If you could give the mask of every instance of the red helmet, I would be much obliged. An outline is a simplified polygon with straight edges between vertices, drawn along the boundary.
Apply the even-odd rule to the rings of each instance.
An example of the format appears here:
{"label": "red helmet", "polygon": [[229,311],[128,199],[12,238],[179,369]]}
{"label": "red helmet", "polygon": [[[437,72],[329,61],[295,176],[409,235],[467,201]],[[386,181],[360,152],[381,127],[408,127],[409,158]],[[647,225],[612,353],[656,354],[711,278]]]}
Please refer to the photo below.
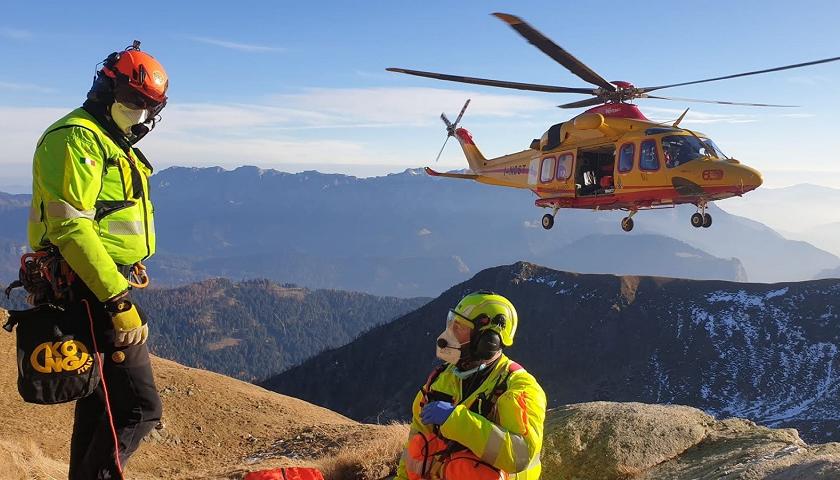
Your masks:
{"label": "red helmet", "polygon": [[114,80],[114,96],[117,101],[136,105],[146,108],[162,107],[167,99],[166,92],[169,85],[168,75],[161,64],[153,57],[147,53],[140,51],[140,42],[135,40],[132,46],[121,52],[114,52],[106,58],[100,71],[103,75]]}

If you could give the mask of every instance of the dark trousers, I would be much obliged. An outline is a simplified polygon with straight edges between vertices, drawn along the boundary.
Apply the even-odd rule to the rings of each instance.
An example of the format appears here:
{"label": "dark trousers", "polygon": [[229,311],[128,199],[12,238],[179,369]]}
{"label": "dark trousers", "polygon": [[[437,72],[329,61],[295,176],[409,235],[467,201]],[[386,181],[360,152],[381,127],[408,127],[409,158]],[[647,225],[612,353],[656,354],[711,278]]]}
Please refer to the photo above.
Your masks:
{"label": "dark trousers", "polygon": [[[129,458],[137,449],[142,440],[159,422],[162,412],[162,405],[155,385],[147,345],[143,345],[118,349],[114,347],[114,334],[109,315],[104,311],[102,304],[88,297],[93,315],[98,347],[102,354],[104,374],[103,381],[108,390],[111,411],[119,447],[120,461],[124,469]],[[69,480],[103,480],[120,479],[115,459],[114,436],[107,412],[103,383],[93,394],[77,401],[75,409],[75,419],[71,442]],[[87,323],[87,311],[82,307],[83,316]]]}

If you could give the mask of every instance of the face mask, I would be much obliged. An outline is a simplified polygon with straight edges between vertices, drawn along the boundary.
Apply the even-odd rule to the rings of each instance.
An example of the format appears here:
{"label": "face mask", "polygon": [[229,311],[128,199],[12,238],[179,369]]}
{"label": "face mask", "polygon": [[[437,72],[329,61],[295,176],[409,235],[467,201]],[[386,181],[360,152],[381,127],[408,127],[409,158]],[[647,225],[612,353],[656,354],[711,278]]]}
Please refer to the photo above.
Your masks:
{"label": "face mask", "polygon": [[139,109],[131,108],[119,102],[116,102],[112,104],[110,111],[112,119],[122,133],[127,135],[131,133],[131,127],[140,124],[145,123],[148,118],[148,111],[145,109]]}
{"label": "face mask", "polygon": [[460,371],[457,367],[453,370],[453,374],[460,379],[463,380],[475,373],[482,371],[487,368],[487,364],[482,363],[476,367],[465,371]]}
{"label": "face mask", "polygon": [[456,337],[450,328],[447,328],[437,339],[436,357],[450,364],[457,364],[461,357],[461,345]]}

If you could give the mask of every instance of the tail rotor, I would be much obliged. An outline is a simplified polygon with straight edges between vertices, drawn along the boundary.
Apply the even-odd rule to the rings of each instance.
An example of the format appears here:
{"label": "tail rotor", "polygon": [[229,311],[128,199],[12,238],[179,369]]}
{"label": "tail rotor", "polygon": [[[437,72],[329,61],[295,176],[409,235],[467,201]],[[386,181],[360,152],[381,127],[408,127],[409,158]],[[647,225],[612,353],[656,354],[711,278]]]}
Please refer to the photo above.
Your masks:
{"label": "tail rotor", "polygon": [[450,122],[448,118],[445,113],[441,113],[440,117],[446,126],[447,134],[446,138],[435,160],[436,164],[442,154],[449,139],[454,136],[458,125],[462,118],[471,100],[472,99],[467,99],[465,103],[460,112],[456,118],[455,122]]}

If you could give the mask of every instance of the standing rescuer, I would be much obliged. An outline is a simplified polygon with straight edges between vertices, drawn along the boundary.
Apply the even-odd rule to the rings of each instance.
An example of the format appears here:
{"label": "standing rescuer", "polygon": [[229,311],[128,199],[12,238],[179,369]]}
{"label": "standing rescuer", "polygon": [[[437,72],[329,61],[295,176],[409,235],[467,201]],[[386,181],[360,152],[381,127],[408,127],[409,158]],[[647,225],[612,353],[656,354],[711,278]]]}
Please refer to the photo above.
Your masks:
{"label": "standing rescuer", "polygon": [[546,405],[545,394],[534,377],[502,353],[502,348],[512,346],[518,323],[515,307],[504,297],[484,290],[466,295],[454,309],[449,310],[445,331],[437,338],[437,356],[446,363],[435,369],[415,399],[412,408],[413,418],[408,443],[398,469],[397,480],[431,480],[538,479],[541,471],[540,461]]}
{"label": "standing rescuer", "polygon": [[33,161],[33,191],[28,233],[30,246],[37,251],[57,251],[73,272],[69,310],[88,313],[79,322],[92,323],[99,349],[104,358],[103,381],[93,394],[77,401],[71,445],[69,476],[71,480],[122,479],[122,466],[137,448],[140,442],[161,419],[162,406],[154,381],[146,341],[149,331],[145,317],[129,298],[129,280],[141,272],[139,263],[155,252],[155,233],[148,181],[153,169],[142,153],[132,146],[152,129],[167,99],[168,77],[160,63],[139,48],[140,42],[121,52],[114,52],[105,59],[84,104],[50,126],[38,141]]}

